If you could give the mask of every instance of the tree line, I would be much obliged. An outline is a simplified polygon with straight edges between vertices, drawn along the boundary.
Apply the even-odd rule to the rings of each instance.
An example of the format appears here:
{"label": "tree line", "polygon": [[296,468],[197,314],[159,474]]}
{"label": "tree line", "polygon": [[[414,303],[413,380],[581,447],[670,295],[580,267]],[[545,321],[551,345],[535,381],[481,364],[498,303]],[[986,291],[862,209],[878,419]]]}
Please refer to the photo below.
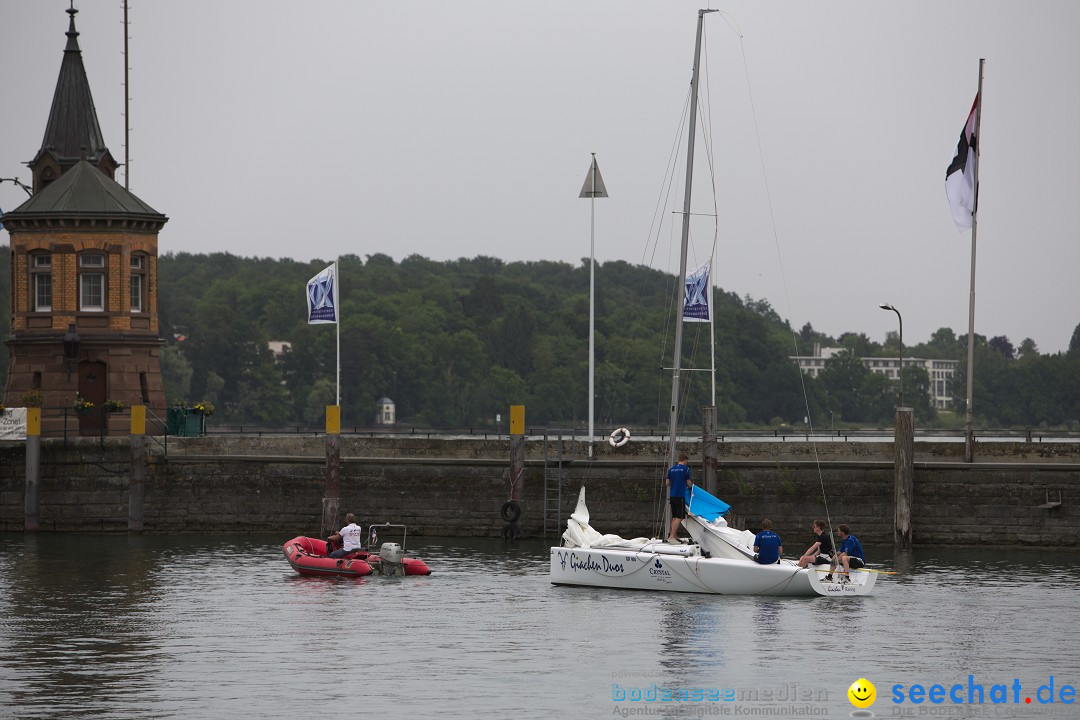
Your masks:
{"label": "tree line", "polygon": [[[342,423],[348,426],[372,426],[381,396],[395,401],[399,424],[432,427],[493,427],[511,404],[524,404],[529,427],[586,427],[588,420],[588,263],[506,262],[486,256],[438,263],[415,254],[397,262],[383,254],[339,258]],[[167,253],[159,257],[157,290],[163,339],[162,368],[168,402],[214,402],[217,423],[321,426],[324,408],[336,399],[336,335],[334,325],[308,325],[304,298],[306,283],[329,262],[246,258],[228,254]],[[895,383],[863,366],[861,357],[897,357],[899,338],[891,332],[881,344],[853,331],[834,338],[815,332],[810,324],[795,332],[767,302],[715,290],[716,419],[722,428],[799,425],[809,417],[817,427],[889,424],[898,397]],[[670,399],[675,280],[670,274],[620,261],[599,264],[596,275],[595,402],[597,427],[666,427]],[[1015,348],[1006,337],[976,337],[974,408],[978,427],[1073,427],[1080,424],[1080,324],[1066,352],[1043,356],[1029,338]],[[709,325],[695,322],[684,327],[682,423],[699,425],[702,406],[711,403]],[[962,417],[965,399],[966,337],[942,327],[925,343],[904,347],[904,356],[960,360],[960,373],[950,389]],[[947,425],[957,419],[930,406],[926,370],[904,368],[904,395],[921,426]],[[828,360],[817,379],[801,374],[790,356],[811,354],[813,343],[847,350]],[[0,308],[7,317],[10,289],[9,264],[0,262]],[[271,340],[288,343],[280,356],[271,351]],[[7,347],[1,348],[0,372],[7,373]]]}

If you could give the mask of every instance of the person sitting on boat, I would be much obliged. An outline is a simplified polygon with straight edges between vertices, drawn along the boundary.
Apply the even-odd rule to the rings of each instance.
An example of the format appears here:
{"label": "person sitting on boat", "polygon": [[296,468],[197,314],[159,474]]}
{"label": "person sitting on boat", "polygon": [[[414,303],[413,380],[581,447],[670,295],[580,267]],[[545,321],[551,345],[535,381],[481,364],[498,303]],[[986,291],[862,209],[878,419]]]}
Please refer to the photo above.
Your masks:
{"label": "person sitting on boat", "polygon": [[755,537],[754,543],[755,561],[761,564],[774,564],[779,562],[780,555],[783,551],[781,539],[772,529],[772,523],[770,519],[764,518],[761,523],[761,531]]}
{"label": "person sitting on boat", "polygon": [[[805,568],[811,565],[831,565],[833,560],[833,543],[827,531],[825,522],[820,519],[815,519],[812,524],[813,531],[815,535],[815,541],[807,550],[799,560],[798,564],[800,568]],[[831,573],[824,578],[831,581]]]}
{"label": "person sitting on boat", "polygon": [[[843,568],[844,577],[841,581],[847,581],[851,568],[858,569],[865,566],[865,558],[861,544],[857,538],[851,534],[849,526],[842,524],[837,527],[840,538],[840,543],[838,559]],[[830,569],[830,575],[826,577],[831,579],[831,572],[837,567],[834,563]]]}
{"label": "person sitting on boat", "polygon": [[679,543],[677,533],[682,521],[686,516],[686,499],[689,495],[692,486],[691,473],[688,463],[688,456],[685,452],[679,455],[677,464],[670,468],[665,479],[665,485],[669,487],[669,495],[672,518],[668,542]]}
{"label": "person sitting on boat", "polygon": [[348,513],[345,518],[347,523],[342,529],[328,538],[331,545],[335,544],[338,540],[342,542],[342,547],[329,553],[329,557],[336,558],[340,558],[352,552],[362,549],[363,531],[361,527],[356,524],[356,518],[354,514]]}

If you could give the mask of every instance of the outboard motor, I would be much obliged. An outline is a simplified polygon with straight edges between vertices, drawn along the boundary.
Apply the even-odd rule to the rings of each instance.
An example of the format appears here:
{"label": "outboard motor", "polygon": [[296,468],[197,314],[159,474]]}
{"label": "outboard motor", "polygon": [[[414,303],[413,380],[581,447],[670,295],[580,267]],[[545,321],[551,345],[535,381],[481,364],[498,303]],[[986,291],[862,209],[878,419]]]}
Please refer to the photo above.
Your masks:
{"label": "outboard motor", "polygon": [[404,572],[403,561],[404,553],[399,543],[386,542],[382,544],[379,552],[381,571],[382,575],[397,576],[404,576]]}

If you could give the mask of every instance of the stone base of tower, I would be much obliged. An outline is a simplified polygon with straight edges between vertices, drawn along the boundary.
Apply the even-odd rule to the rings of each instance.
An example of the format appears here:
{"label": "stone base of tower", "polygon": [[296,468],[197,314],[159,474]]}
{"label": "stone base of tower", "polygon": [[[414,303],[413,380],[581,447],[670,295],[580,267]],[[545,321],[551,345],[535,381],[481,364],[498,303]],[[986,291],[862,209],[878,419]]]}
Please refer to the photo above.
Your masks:
{"label": "stone base of tower", "polygon": [[[130,406],[143,404],[148,408],[147,433],[164,434],[164,421],[167,409],[160,364],[162,341],[156,338],[110,338],[97,341],[88,337],[82,341],[76,361],[69,361],[64,358],[61,344],[54,339],[34,338],[8,340],[10,362],[3,402],[6,407],[23,407],[23,395],[30,391],[40,391],[42,412],[42,435],[47,438],[68,435],[127,435],[130,431]],[[123,403],[124,409],[118,412],[109,412],[106,406],[109,401]],[[79,398],[93,405],[80,411],[76,403]]]}

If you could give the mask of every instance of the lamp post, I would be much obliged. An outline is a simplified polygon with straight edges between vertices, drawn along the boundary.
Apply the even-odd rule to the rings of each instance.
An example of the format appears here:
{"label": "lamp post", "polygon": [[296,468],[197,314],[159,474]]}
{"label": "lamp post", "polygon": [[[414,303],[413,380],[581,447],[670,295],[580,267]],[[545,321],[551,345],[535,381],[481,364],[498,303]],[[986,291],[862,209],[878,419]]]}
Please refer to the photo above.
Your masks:
{"label": "lamp post", "polygon": [[81,339],[76,331],[74,324],[69,324],[68,330],[64,335],[62,339],[64,356],[66,362],[68,379],[70,380],[72,369],[77,360]]}
{"label": "lamp post", "polygon": [[884,303],[878,306],[885,310],[890,310],[896,313],[899,321],[899,363],[900,367],[899,372],[900,383],[899,396],[899,403],[902,408],[904,405],[902,369],[903,369],[902,358],[902,350],[903,346],[902,333],[902,317],[899,311],[889,303]]}

